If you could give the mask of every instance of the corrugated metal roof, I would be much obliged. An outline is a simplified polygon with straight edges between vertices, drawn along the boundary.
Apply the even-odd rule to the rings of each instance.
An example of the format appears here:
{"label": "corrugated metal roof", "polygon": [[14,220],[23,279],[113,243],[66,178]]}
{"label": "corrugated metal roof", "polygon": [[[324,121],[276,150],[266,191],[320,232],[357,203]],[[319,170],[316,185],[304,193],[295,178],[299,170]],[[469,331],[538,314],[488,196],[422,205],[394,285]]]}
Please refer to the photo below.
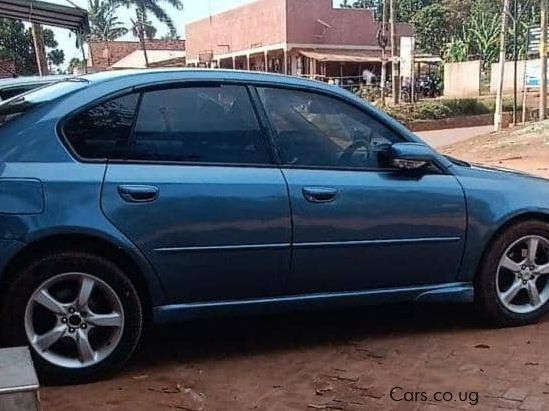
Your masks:
{"label": "corrugated metal roof", "polygon": [[87,33],[89,29],[88,15],[86,10],[80,8],[57,5],[41,1],[17,0],[0,0],[0,17],[25,21],[69,29],[77,32]]}
{"label": "corrugated metal roof", "polygon": [[352,63],[381,62],[381,53],[376,51],[356,50],[344,50],[324,51],[314,50],[316,51],[301,50],[300,53],[305,56],[322,62],[339,62],[343,63],[347,62]]}
{"label": "corrugated metal roof", "polygon": [[[177,50],[147,50],[147,55],[149,63],[158,67],[159,63],[176,59],[185,58],[186,54],[185,51]],[[145,60],[143,50],[137,50],[123,58],[111,66],[112,69],[143,68],[145,68]]]}

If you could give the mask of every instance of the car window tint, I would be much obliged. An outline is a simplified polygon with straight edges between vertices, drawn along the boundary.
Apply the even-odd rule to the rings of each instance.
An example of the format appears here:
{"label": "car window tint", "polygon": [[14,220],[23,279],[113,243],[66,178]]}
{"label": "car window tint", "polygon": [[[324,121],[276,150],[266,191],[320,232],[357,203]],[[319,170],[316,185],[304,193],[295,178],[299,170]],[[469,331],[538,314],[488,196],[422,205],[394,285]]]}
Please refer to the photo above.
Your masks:
{"label": "car window tint", "polygon": [[212,87],[194,87],[163,89],[144,93],[129,150],[127,155],[129,159],[156,161],[205,163],[223,163],[260,164],[269,162],[268,152],[249,96],[245,87],[237,86],[216,86]]}
{"label": "car window tint", "polygon": [[64,133],[71,146],[80,157],[87,159],[102,159],[109,158],[116,159],[120,158],[130,135],[138,99],[138,94],[131,94],[102,103],[75,116],[65,124]]}
{"label": "car window tint", "polygon": [[389,145],[402,139],[381,123],[357,108],[338,99],[320,94],[287,89],[267,88],[258,88],[259,94],[276,134],[276,144],[282,163],[286,165],[349,168],[363,168],[367,169],[386,168],[383,154]]}
{"label": "car window tint", "polygon": [[0,90],[0,99],[2,100],[6,100],[34,89],[43,86],[43,84],[36,84],[34,85],[29,85],[17,87],[13,87],[7,88],[3,90]]}

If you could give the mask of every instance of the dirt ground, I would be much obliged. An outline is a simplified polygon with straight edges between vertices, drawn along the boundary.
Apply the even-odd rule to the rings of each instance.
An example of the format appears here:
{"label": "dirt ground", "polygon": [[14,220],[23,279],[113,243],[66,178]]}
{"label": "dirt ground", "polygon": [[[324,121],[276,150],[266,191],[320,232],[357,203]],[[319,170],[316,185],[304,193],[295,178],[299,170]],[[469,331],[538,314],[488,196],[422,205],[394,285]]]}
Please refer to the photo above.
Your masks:
{"label": "dirt ground", "polygon": [[[139,353],[124,370],[110,379],[92,384],[69,387],[46,387],[41,392],[44,410],[144,410],[272,410],[426,410],[509,410],[540,411],[549,410],[549,318],[540,324],[518,329],[491,329],[481,322],[471,306],[426,306],[377,307],[265,317],[222,319],[195,322],[150,330]],[[514,168],[549,177],[549,123],[538,126],[475,138],[443,149],[447,153],[463,159],[503,167]]]}

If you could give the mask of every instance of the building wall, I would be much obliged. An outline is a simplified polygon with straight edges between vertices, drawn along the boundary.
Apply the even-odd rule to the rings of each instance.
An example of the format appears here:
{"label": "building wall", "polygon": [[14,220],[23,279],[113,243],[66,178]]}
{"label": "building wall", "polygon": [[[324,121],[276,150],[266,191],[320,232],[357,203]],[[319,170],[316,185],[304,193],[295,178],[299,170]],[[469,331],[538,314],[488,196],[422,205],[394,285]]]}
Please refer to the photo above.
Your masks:
{"label": "building wall", "polygon": [[[333,8],[331,0],[260,0],[186,25],[187,60],[198,59],[199,53],[210,50],[215,55],[226,54],[280,44],[315,45],[329,45],[354,47],[378,47],[376,35],[379,25],[374,20],[373,11],[361,9],[345,9]],[[406,24],[397,24],[398,35],[413,36],[413,26]]]}
{"label": "building wall", "polygon": [[[140,42],[134,41],[115,41],[108,44],[110,56],[110,64],[113,64],[135,51],[142,48]],[[105,51],[107,45],[103,42],[89,42],[89,54],[88,65],[96,69],[106,69],[109,67],[107,55]],[[185,40],[146,40],[145,43],[147,49],[152,50],[185,50]]]}
{"label": "building wall", "polygon": [[481,88],[481,61],[468,61],[470,62],[452,63],[447,63],[444,67],[444,96],[457,98],[468,97],[476,97],[480,96]]}
{"label": "building wall", "polygon": [[[505,63],[504,82],[504,94],[512,94],[514,90],[514,61],[509,61]],[[492,95],[497,93],[499,73],[499,62],[491,65],[490,91]],[[525,61],[518,61],[517,74],[518,92],[522,94],[523,88],[523,81],[525,73]],[[531,60],[530,62],[534,64],[537,63],[539,64],[538,61]]]}
{"label": "building wall", "polygon": [[186,25],[187,53],[187,60],[198,59],[200,53],[209,50],[216,54],[223,54],[282,43],[286,41],[285,23],[286,15],[285,0],[260,0],[253,3],[230,10],[213,16],[209,18],[193,22]]}
{"label": "building wall", "polygon": [[[374,19],[374,11],[363,9],[352,9],[334,8],[331,0],[287,0],[288,27],[287,32],[288,43],[295,44],[308,44],[354,46],[378,46],[377,38],[378,24]],[[397,24],[397,32],[399,36],[413,36],[413,26],[406,24]],[[329,27],[321,23],[326,23]]]}

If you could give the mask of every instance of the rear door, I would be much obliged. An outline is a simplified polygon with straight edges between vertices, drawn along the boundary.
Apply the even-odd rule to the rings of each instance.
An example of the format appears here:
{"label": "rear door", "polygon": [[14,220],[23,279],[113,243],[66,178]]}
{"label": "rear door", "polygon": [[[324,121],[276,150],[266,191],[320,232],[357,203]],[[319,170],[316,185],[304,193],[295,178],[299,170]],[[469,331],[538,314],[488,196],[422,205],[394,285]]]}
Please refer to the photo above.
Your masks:
{"label": "rear door", "polygon": [[138,96],[137,113],[129,141],[120,148],[118,158],[112,158],[107,167],[101,201],[104,212],[111,221],[141,249],[157,270],[170,303],[206,302],[281,295],[283,281],[289,272],[290,238],[290,214],[287,188],[280,169],[272,165],[269,150],[246,87],[238,85],[204,84],[188,84],[145,90]]}

